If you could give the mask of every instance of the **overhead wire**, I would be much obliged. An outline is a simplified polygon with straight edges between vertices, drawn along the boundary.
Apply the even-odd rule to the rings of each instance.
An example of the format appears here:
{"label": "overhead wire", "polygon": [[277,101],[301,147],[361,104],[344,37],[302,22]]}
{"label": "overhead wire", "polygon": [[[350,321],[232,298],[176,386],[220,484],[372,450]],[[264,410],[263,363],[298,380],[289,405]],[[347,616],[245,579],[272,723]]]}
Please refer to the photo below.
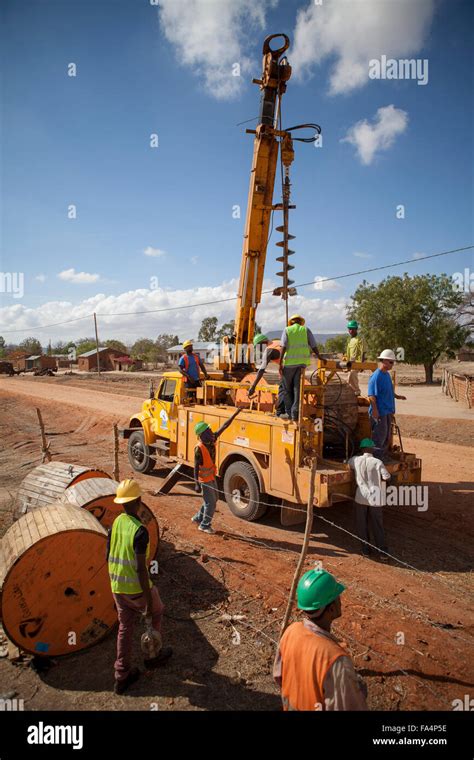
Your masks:
{"label": "overhead wire", "polygon": [[[368,268],[340,275],[336,275],[318,279],[318,283],[329,281],[333,281],[368,273],[387,269],[407,264],[415,264],[421,261],[466,251],[473,249],[474,245],[470,245],[454,249],[413,259],[408,259],[381,266]],[[226,298],[189,304],[137,311],[123,312],[112,312],[106,313],[100,312],[96,312],[96,316],[104,318],[124,316],[139,316],[145,314],[151,314],[199,308],[203,306],[209,306],[238,300],[239,295]],[[7,334],[21,332],[29,332],[70,323],[93,317],[94,312],[87,315],[73,318],[59,322],[10,330],[2,330],[2,334]],[[312,280],[307,282],[295,284],[295,288],[307,287],[316,283]],[[273,289],[262,290],[262,295],[273,294]]]}

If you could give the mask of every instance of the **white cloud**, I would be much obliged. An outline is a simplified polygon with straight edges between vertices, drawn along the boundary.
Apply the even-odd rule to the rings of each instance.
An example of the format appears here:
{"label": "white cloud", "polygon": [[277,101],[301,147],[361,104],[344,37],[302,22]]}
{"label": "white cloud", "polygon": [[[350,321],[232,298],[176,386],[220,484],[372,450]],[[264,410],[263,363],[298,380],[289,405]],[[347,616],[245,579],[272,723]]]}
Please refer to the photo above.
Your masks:
{"label": "white cloud", "polygon": [[46,280],[46,276],[43,274],[37,274],[39,275],[35,276],[35,280],[36,280],[39,282],[44,283]]}
{"label": "white cloud", "polygon": [[99,274],[83,272],[76,272],[74,268],[70,268],[61,272],[56,276],[62,280],[75,283],[84,284],[97,282],[100,278]]}
{"label": "white cloud", "polygon": [[408,122],[408,114],[401,109],[397,109],[393,104],[378,109],[372,123],[365,119],[358,122],[350,128],[341,142],[347,142],[355,146],[362,164],[370,165],[378,152],[387,150],[393,145],[395,138],[406,130]]}
{"label": "white cloud", "polygon": [[[217,99],[230,99],[239,94],[244,81],[244,75],[251,73],[250,59],[242,51],[248,48],[249,32],[253,29],[263,30],[265,26],[265,17],[267,9],[275,7],[278,0],[234,0],[159,0],[159,16],[162,30],[167,39],[175,48],[177,60],[191,69],[201,81],[207,92]],[[240,65],[240,76],[233,75],[233,67],[236,63]]]}
{"label": "white cloud", "polygon": [[370,254],[363,252],[355,252],[352,254],[356,257],[364,259],[368,259],[373,258],[372,254]]}
{"label": "white cloud", "polygon": [[426,254],[421,252],[414,252],[412,256],[413,259],[420,259],[426,256]]}
{"label": "white cloud", "polygon": [[164,250],[148,246],[143,251],[144,255],[151,257],[162,257],[166,255],[166,253]]}
{"label": "white cloud", "polygon": [[190,259],[191,263],[194,265],[196,265],[198,261],[198,256],[192,256]]}
{"label": "white cloud", "polygon": [[[199,306],[191,305],[236,297],[239,282],[235,279],[213,287],[201,287],[170,291],[160,288],[154,290],[143,288],[108,296],[100,293],[77,303],[66,301],[51,301],[33,309],[17,303],[0,309],[0,321],[6,341],[19,342],[30,332],[42,340],[68,340],[90,334],[93,330],[92,314],[96,311],[101,339],[113,337],[129,342],[143,336],[155,337],[160,333],[178,334],[180,338],[189,335],[197,335],[202,321],[207,316],[216,315],[220,323],[227,322],[234,318],[236,301]],[[316,332],[336,332],[344,329],[347,299],[341,297],[336,300],[311,296],[308,288],[308,295],[299,295],[290,299],[290,310],[303,314],[309,326]],[[285,318],[284,301],[269,294],[265,294],[258,309],[257,320],[264,330],[283,330]],[[35,330],[38,326],[74,319],[79,317],[84,319],[44,330]],[[264,290],[272,290],[277,284],[269,279],[264,284]],[[136,312],[159,309],[163,311],[140,315]],[[123,316],[110,316],[118,312],[130,312]],[[7,331],[21,328],[25,332],[13,333]],[[173,311],[172,307],[188,307]]]}
{"label": "white cloud", "polygon": [[341,284],[335,280],[323,278],[322,276],[315,276],[314,281],[314,290],[321,291],[332,291],[341,289]]}
{"label": "white cloud", "polygon": [[415,54],[423,47],[434,12],[435,0],[416,0],[401,3],[394,0],[383,2],[379,0],[325,0],[321,5],[310,2],[306,9],[298,11],[290,62],[298,78],[313,73],[315,66],[329,56],[333,62],[330,74],[330,94],[345,93],[362,86],[368,82],[369,61],[384,54],[388,57],[395,57]]}

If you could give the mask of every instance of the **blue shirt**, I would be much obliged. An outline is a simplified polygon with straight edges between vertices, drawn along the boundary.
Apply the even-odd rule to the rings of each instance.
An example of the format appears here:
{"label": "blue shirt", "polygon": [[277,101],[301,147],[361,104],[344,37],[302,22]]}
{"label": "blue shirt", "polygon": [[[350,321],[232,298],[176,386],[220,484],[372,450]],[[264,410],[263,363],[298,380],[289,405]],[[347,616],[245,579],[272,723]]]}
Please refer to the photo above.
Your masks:
{"label": "blue shirt", "polygon": [[[380,416],[395,413],[395,402],[394,391],[391,377],[389,372],[384,372],[378,368],[370,377],[368,385],[368,396],[373,396],[376,398],[377,408]],[[372,413],[372,404],[369,407],[369,413]]]}
{"label": "blue shirt", "polygon": [[189,361],[189,366],[186,371],[185,359],[184,355],[180,357],[178,362],[178,366],[185,370],[188,374],[192,380],[199,380],[199,365],[195,354],[191,353],[186,355]]}

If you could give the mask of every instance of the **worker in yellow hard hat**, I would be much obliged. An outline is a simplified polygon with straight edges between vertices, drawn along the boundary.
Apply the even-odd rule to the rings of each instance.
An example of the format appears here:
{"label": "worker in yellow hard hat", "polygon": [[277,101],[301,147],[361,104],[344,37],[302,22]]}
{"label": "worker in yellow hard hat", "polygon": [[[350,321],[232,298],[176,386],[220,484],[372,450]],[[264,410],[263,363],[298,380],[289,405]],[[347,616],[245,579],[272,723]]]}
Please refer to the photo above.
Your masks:
{"label": "worker in yellow hard hat", "polygon": [[184,353],[180,358],[178,362],[178,369],[185,379],[185,385],[186,389],[193,389],[201,386],[200,373],[200,369],[203,372],[205,379],[210,379],[206,368],[199,355],[193,352],[193,340],[186,340],[183,344]]}
{"label": "worker in yellow hard hat", "polygon": [[[140,485],[134,479],[125,479],[118,485],[114,502],[123,506],[124,511],[116,517],[109,533],[107,544],[107,559],[112,592],[117,611],[119,623],[117,639],[117,656],[114,667],[115,673],[114,692],[120,695],[140,677],[139,668],[131,668],[131,662],[134,625],[140,613],[146,617],[150,617],[154,629],[160,632],[164,607],[157,588],[150,578],[148,569],[149,551],[149,535],[147,529],[140,519],[141,495]],[[158,657],[144,660],[145,667],[149,670],[159,666],[172,655],[172,647],[162,647]]]}
{"label": "worker in yellow hard hat", "polygon": [[279,415],[281,419],[287,419],[298,420],[301,377],[305,370],[311,363],[311,353],[320,358],[315,338],[310,329],[305,326],[305,320],[300,314],[294,314],[290,318],[281,338],[281,351],[279,372],[282,379],[282,388],[285,407],[285,412]]}

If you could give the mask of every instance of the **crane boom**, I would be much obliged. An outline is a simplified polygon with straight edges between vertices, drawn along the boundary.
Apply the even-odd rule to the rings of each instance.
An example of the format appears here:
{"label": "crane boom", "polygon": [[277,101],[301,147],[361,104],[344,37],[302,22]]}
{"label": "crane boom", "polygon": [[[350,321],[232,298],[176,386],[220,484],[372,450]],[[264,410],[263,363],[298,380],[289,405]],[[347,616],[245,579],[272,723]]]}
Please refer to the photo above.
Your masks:
{"label": "crane boom", "polygon": [[[249,348],[254,336],[256,310],[261,298],[270,221],[272,210],[284,208],[281,204],[273,205],[273,195],[278,158],[279,142],[278,138],[282,138],[282,157],[287,165],[292,162],[293,154],[290,134],[276,130],[280,106],[280,100],[291,74],[291,68],[284,53],[289,46],[289,38],[284,34],[273,34],[265,39],[263,47],[263,71],[261,80],[253,80],[262,90],[261,104],[258,124],[255,130],[247,130],[255,135],[242,254],[241,269],[235,320],[234,337],[235,364],[251,365]],[[273,50],[270,46],[271,39],[284,37],[284,44],[279,48]]]}

